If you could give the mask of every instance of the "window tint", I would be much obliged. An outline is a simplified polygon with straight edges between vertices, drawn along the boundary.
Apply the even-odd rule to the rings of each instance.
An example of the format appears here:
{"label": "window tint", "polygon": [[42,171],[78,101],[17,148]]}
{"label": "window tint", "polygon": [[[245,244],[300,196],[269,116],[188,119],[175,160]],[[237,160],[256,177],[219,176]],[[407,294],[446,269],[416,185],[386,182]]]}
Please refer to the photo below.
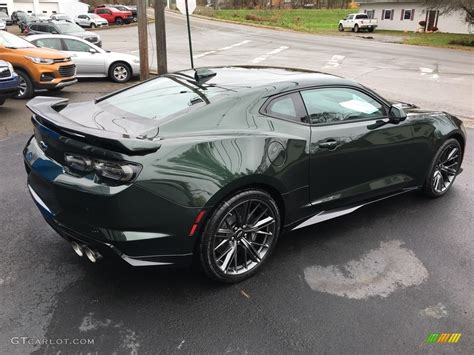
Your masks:
{"label": "window tint", "polygon": [[301,111],[301,98],[299,93],[295,93],[287,95],[278,97],[274,99],[265,107],[265,113],[273,117],[300,122],[305,122],[305,113]]}
{"label": "window tint", "polygon": [[35,41],[33,43],[39,47],[49,48],[59,50],[63,50],[61,42],[61,40],[57,38],[42,38],[44,39],[39,39]]}
{"label": "window tint", "polygon": [[328,88],[326,89],[318,89],[302,91],[303,100],[309,115],[309,119],[312,124],[319,124],[332,123],[350,120],[378,118],[385,116],[385,109],[380,103],[369,96],[357,90],[345,88]]}
{"label": "window tint", "polygon": [[77,40],[68,39],[64,39],[65,44],[68,51],[85,52],[89,52],[91,47],[87,44]]}
{"label": "window tint", "polygon": [[360,14],[362,15],[357,15],[356,18],[359,19],[368,19],[368,16],[364,14],[365,15]]}

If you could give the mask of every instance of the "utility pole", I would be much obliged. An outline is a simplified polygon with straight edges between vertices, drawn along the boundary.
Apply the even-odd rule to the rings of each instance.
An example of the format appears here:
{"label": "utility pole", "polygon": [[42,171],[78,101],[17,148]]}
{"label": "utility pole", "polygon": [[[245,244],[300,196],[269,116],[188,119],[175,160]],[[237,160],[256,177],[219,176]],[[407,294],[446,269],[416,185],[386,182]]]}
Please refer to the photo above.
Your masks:
{"label": "utility pole", "polygon": [[137,12],[139,45],[140,67],[140,80],[147,80],[149,77],[149,69],[148,46],[148,32],[147,9],[147,0],[137,0]]}
{"label": "utility pole", "polygon": [[154,0],[155,12],[155,30],[156,38],[157,58],[158,74],[165,74],[168,72],[167,65],[167,54],[166,41],[165,18],[165,12],[164,0]]}

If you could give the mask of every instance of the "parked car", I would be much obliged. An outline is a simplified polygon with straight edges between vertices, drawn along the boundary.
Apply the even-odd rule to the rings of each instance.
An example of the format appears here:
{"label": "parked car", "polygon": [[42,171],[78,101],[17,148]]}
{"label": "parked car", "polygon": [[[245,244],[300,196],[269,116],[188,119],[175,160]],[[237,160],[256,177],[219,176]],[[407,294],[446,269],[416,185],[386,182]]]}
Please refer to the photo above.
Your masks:
{"label": "parked car", "polygon": [[133,16],[131,12],[127,10],[128,11],[122,11],[117,9],[113,7],[99,7],[95,9],[94,13],[102,17],[108,21],[108,23],[114,23],[118,25],[128,24],[133,21]]}
{"label": "parked car", "polygon": [[120,11],[129,11],[132,13],[133,21],[136,22],[137,20],[137,7],[134,5],[128,5],[110,4],[101,4],[103,5],[98,5],[97,8],[101,8],[108,7],[114,8]]}
{"label": "parked car", "polygon": [[77,67],[77,77],[108,77],[113,81],[122,83],[129,81],[132,77],[140,74],[139,58],[130,54],[117,53],[106,51],[86,41],[76,37],[61,35],[48,35],[34,35],[27,38],[30,42],[39,47],[50,48],[60,50],[66,53],[70,56]]}
{"label": "parked car", "polygon": [[12,24],[17,24],[19,19],[19,15],[22,14],[27,14],[23,11],[20,10],[12,12],[11,16]]}
{"label": "parked car", "polygon": [[33,13],[32,16],[37,18],[38,20],[42,21],[46,21],[50,20],[50,16],[49,15],[45,13],[41,13],[39,14]]}
{"label": "parked car", "polygon": [[0,20],[0,30],[6,31],[7,29],[6,21],[5,23],[1,18]]}
{"label": "parked car", "polygon": [[14,71],[13,67],[10,63],[0,60],[0,105],[3,105],[6,99],[13,96],[17,95],[19,87],[19,80],[18,76]]}
{"label": "parked car", "polygon": [[104,27],[108,26],[108,21],[100,16],[94,13],[89,13],[87,14],[81,14],[77,16],[76,16],[75,20],[74,20],[76,24],[82,27],[96,28],[97,27]]}
{"label": "parked car", "polygon": [[72,23],[74,22],[72,18],[69,15],[60,13],[55,13],[57,14],[52,14],[50,17],[51,20],[62,21],[70,22]]}
{"label": "parked car", "polygon": [[45,89],[53,91],[58,91],[77,82],[75,77],[76,67],[69,56],[59,51],[42,48],[38,48],[24,39],[7,32],[0,32],[0,59],[11,63],[19,77],[19,92],[16,98],[26,99],[31,98],[34,94],[36,89]]}
{"label": "parked car", "polygon": [[466,131],[461,120],[447,113],[423,111],[408,105],[395,104],[362,85],[333,75],[294,69],[250,67],[228,67],[169,73],[89,102],[72,103],[60,98],[37,98],[26,104],[33,114],[34,133],[24,149],[24,158],[31,196],[48,223],[71,244],[76,253],[94,262],[101,257],[115,256],[135,266],[180,264],[198,260],[207,275],[221,282],[238,282],[257,272],[273,251],[280,234],[349,213],[367,204],[410,191],[420,190],[430,197],[441,197],[448,193],[461,169],[466,141]]}
{"label": "parked car", "polygon": [[3,20],[6,24],[7,25],[12,25],[12,20],[10,16],[6,13],[2,11],[0,11],[0,21]]}
{"label": "parked car", "polygon": [[367,30],[372,33],[378,25],[378,19],[370,19],[367,14],[363,13],[358,13],[356,14],[351,14],[347,16],[343,19],[339,21],[339,31],[343,31],[349,28],[351,31],[358,32],[361,30]]}
{"label": "parked car", "polygon": [[21,33],[25,33],[24,32],[28,27],[31,23],[35,22],[40,21],[39,19],[35,17],[25,13],[18,13],[18,18],[17,23],[20,29]]}
{"label": "parked car", "polygon": [[53,34],[63,34],[73,36],[84,39],[100,47],[102,46],[101,38],[94,32],[86,31],[81,27],[74,23],[63,21],[57,21],[52,20],[44,22],[35,22],[30,24],[24,33],[27,35],[42,34],[48,33]]}

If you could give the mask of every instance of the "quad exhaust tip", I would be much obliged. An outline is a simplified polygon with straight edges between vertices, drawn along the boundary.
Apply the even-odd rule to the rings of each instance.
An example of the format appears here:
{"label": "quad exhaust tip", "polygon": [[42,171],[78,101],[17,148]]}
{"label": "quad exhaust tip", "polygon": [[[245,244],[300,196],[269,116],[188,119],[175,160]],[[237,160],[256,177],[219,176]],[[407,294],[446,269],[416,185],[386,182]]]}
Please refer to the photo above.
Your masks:
{"label": "quad exhaust tip", "polygon": [[102,255],[99,252],[92,249],[85,245],[81,245],[78,243],[72,240],[71,245],[74,251],[79,257],[83,257],[85,255],[90,262],[95,263],[102,259]]}
{"label": "quad exhaust tip", "polygon": [[85,254],[87,258],[90,262],[95,263],[102,259],[102,255],[98,252],[93,250],[90,248],[86,246],[83,249]]}
{"label": "quad exhaust tip", "polygon": [[77,242],[73,241],[72,243],[71,241],[71,245],[75,253],[80,257],[84,256],[84,251],[81,245],[80,246]]}

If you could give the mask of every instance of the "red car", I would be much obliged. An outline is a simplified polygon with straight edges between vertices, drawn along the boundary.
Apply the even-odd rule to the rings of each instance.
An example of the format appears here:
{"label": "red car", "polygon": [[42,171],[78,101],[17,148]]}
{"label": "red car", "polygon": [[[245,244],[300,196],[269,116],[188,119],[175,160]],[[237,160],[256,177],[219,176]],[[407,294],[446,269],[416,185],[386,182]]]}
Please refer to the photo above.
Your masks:
{"label": "red car", "polygon": [[110,23],[114,23],[118,25],[121,25],[125,23],[128,24],[133,21],[133,16],[131,11],[125,11],[119,10],[115,8],[109,7],[97,7],[94,12],[98,15],[105,19]]}

